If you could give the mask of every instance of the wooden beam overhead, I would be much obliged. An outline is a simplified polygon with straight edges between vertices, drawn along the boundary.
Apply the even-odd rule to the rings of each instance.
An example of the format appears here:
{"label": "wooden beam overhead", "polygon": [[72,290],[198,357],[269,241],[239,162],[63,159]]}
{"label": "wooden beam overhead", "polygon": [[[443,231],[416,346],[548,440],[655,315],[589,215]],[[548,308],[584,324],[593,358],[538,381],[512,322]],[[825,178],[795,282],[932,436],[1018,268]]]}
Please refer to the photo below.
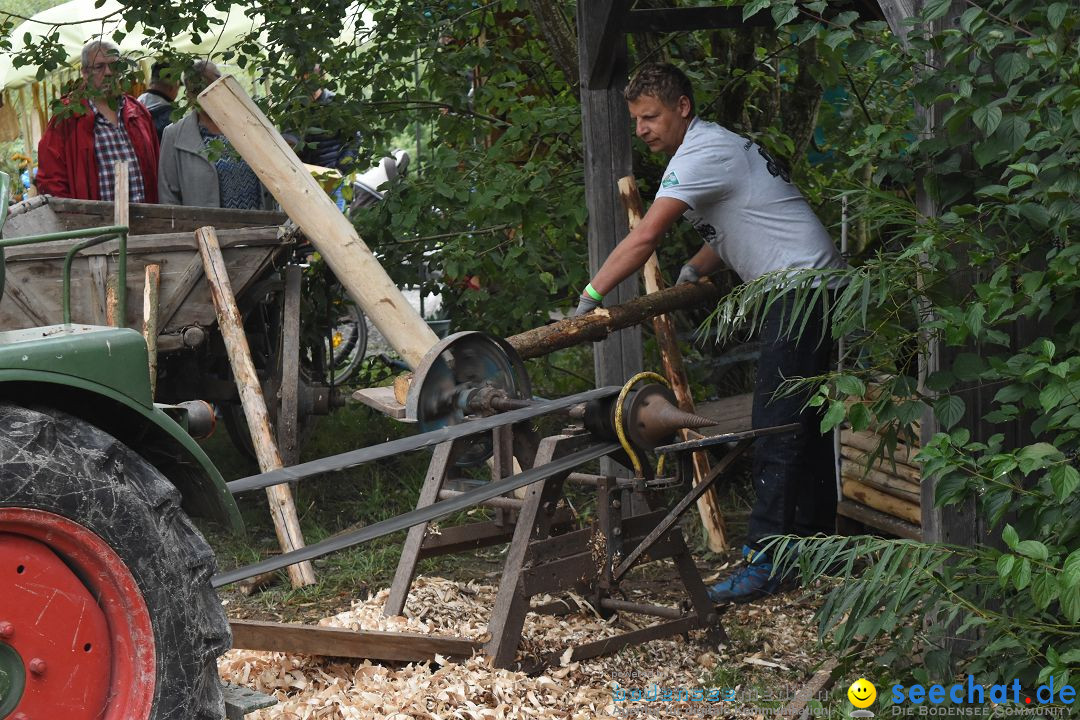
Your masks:
{"label": "wooden beam overhead", "polygon": [[627,13],[622,24],[625,33],[653,32],[657,33],[732,28],[759,27],[774,27],[775,23],[768,12],[760,11],[744,21],[742,17],[743,7],[702,7],[647,9],[633,10]]}
{"label": "wooden beam overhead", "polygon": [[583,35],[579,42],[582,50],[583,60],[581,75],[585,87],[592,89],[604,89],[610,87],[612,74],[623,42],[623,21],[631,5],[634,0],[579,0],[579,32]]}

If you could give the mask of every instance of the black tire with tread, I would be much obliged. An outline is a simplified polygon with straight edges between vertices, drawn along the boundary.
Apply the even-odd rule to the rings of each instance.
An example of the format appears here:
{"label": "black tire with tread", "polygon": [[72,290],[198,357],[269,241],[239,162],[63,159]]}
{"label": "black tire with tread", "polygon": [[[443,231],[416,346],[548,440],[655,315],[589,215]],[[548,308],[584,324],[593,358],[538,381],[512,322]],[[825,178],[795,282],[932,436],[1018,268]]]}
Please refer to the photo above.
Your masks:
{"label": "black tire with tread", "polygon": [[83,420],[50,408],[29,408],[0,401],[0,506],[35,508],[58,514],[77,522],[101,537],[124,561],[138,585],[149,612],[155,640],[157,669],[151,720],[221,720],[225,713],[216,659],[231,646],[231,636],[224,610],[209,580],[217,567],[212,549],[180,508],[180,495],[176,488],[142,457],[111,436]]}

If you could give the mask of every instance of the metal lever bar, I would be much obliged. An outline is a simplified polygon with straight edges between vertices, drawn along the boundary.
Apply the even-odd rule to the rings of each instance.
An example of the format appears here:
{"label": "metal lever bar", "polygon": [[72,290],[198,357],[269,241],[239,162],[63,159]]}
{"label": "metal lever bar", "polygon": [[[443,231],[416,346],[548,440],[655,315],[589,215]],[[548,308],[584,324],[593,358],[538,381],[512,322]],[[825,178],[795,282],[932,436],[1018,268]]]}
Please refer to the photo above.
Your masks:
{"label": "metal lever bar", "polygon": [[267,487],[285,482],[303,480],[322,473],[341,470],[362,464],[489,431],[498,427],[527,420],[570,407],[577,404],[618,394],[622,388],[616,386],[609,386],[555,400],[539,402],[530,406],[401,439],[251,476],[227,483],[226,487],[233,494]]}
{"label": "metal lever bar", "polygon": [[708,445],[737,440],[737,445],[726,454],[719,464],[713,467],[708,477],[693,487],[668,513],[661,521],[634,549],[612,573],[612,582],[618,582],[640,559],[678,520],[685,511],[703,495],[740,455],[746,451],[757,437],[794,431],[801,427],[798,423],[723,435],[675,444],[657,448],[657,453],[662,453],[695,450]]}
{"label": "metal lever bar", "polygon": [[[377,522],[358,530],[338,535],[312,545],[214,576],[210,582],[215,588],[311,559],[437,519],[478,504],[516,489],[572,469],[616,451],[620,446],[616,443],[604,443],[591,446],[548,463],[494,482],[444,501],[408,512],[390,519]],[[476,421],[455,428],[480,423]],[[429,435],[443,432],[439,430]]]}

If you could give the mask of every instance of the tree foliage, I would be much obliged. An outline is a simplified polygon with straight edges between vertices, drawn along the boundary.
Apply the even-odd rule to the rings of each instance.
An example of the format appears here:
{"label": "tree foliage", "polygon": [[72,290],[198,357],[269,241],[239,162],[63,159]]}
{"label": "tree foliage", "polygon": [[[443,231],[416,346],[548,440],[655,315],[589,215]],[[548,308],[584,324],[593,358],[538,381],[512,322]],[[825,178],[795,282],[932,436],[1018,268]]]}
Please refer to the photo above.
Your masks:
{"label": "tree foliage", "polygon": [[[910,36],[911,45],[875,44],[873,62],[891,70],[884,80],[936,114],[938,125],[926,133],[921,116],[864,127],[847,152],[855,164],[869,167],[875,184],[849,191],[849,200],[882,240],[881,247],[847,270],[783,278],[802,309],[828,285],[839,286],[832,312],[834,335],[848,339],[847,370],[822,379],[813,404],[824,407],[823,431],[845,423],[882,432],[885,455],[930,411],[941,429],[920,451],[924,477],[936,480],[936,503],[945,507],[973,501],[989,532],[974,548],[857,538],[802,540],[792,545],[807,578],[819,575],[835,560],[870,562],[869,571],[834,590],[819,614],[822,626],[846,650],[889,637],[890,648],[881,659],[898,675],[910,669],[919,680],[949,681],[957,660],[982,683],[1018,678],[1029,687],[1053,677],[1057,687],[1076,679],[1080,660],[1080,472],[1076,471],[1080,442],[1080,338],[1075,321],[1080,302],[1075,226],[1080,217],[1080,17],[1067,4],[999,0],[964,7],[942,31],[924,31],[952,10],[951,2],[928,2]],[[780,292],[774,277],[739,288],[713,318],[727,332],[735,332],[736,320],[755,321]],[[934,342],[952,363],[923,378],[917,368]],[[928,216],[912,198],[919,184],[939,213]],[[813,34],[802,14],[792,15],[791,32]],[[839,44],[868,41],[868,34],[853,26]],[[839,30],[818,24],[826,44]],[[770,9],[788,19],[785,2],[773,2]],[[971,639],[955,647],[955,633],[972,632]],[[798,308],[788,320],[796,332],[802,319]],[[971,431],[981,422],[991,429],[980,436]]]}

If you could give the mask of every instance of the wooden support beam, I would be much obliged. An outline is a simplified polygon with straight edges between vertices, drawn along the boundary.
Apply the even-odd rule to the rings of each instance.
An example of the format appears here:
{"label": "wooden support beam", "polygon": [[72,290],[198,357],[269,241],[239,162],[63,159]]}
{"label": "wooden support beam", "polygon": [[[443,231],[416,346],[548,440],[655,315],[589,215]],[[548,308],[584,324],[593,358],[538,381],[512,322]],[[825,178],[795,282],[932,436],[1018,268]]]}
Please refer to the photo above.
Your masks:
{"label": "wooden support beam", "polygon": [[407,364],[415,368],[429,349],[439,341],[435,333],[411,306],[357,233],[353,226],[302,164],[291,148],[232,76],[225,75],[213,83],[198,96],[200,106],[213,118],[232,145],[252,168],[289,216],[311,240],[349,294]]}
{"label": "wooden support beam", "polygon": [[231,647],[252,650],[261,650],[334,657],[364,658],[378,661],[419,662],[434,659],[436,654],[454,658],[467,658],[482,647],[481,643],[467,639],[416,633],[363,630],[357,631],[338,628],[233,619],[229,621],[233,638]]}
{"label": "wooden support beam", "polygon": [[579,49],[581,80],[583,88],[600,89],[608,87],[611,83],[611,76],[615,69],[616,57],[620,51],[625,52],[622,22],[633,0],[579,0],[578,5]]}
{"label": "wooden support beam", "polygon": [[623,30],[627,33],[641,33],[646,32],[661,33],[713,29],[763,27],[776,27],[771,14],[763,10],[744,20],[742,16],[742,6],[726,7],[712,6],[714,7],[702,7],[639,9],[627,12],[623,20]]}
{"label": "wooden support beam", "polygon": [[[213,228],[205,227],[195,231],[209,286],[211,290],[220,329],[227,351],[261,471],[268,472],[282,467],[283,463],[275,443],[264,399],[243,328],[243,321],[236,304],[226,266]],[[276,533],[282,550],[286,552],[302,548],[304,543],[296,510],[288,484],[284,483],[266,489]],[[314,584],[315,578],[311,563],[306,561],[287,568],[294,588]]]}
{"label": "wooden support beam", "polygon": [[[675,395],[679,408],[687,412],[694,413],[695,407],[677,336],[673,318],[666,313],[652,318],[655,333],[660,352],[665,375]],[[722,552],[728,548],[724,521],[715,492],[710,490],[698,499],[697,507],[706,535],[707,545],[712,552]],[[618,180],[619,193],[628,215],[629,226],[631,230],[640,222],[644,214],[643,205],[634,177],[626,176]],[[652,295],[667,286],[663,279],[656,252],[647,261],[643,271],[646,295]],[[702,482],[710,473],[708,457],[703,450],[692,454],[695,484]],[[683,441],[690,439],[685,429],[679,432]]]}

